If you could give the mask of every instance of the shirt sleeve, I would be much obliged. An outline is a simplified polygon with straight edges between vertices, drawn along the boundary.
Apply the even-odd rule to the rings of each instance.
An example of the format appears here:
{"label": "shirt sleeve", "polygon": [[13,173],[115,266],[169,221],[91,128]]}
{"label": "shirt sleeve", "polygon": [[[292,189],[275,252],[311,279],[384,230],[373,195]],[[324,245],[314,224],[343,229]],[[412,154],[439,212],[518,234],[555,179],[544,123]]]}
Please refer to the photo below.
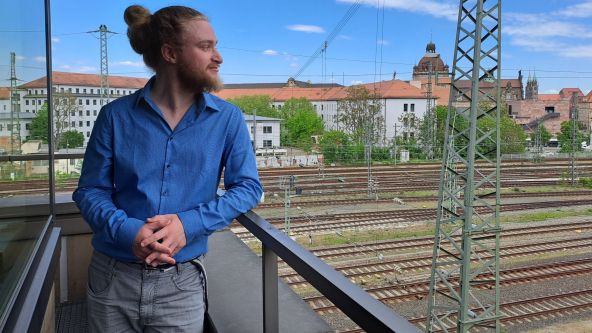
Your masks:
{"label": "shirt sleeve", "polygon": [[224,185],[226,193],[212,201],[199,205],[195,208],[177,214],[183,224],[188,242],[198,237],[207,235],[230,224],[234,218],[257,206],[261,198],[263,191],[258,175],[256,161],[244,118],[239,110],[235,110],[233,117],[228,130],[222,159],[224,168]]}
{"label": "shirt sleeve", "polygon": [[98,116],[86,149],[82,170],[77,190],[73,193],[73,198],[81,212],[82,216],[90,226],[95,236],[110,244],[126,251],[132,251],[133,240],[145,221],[130,217],[121,209],[117,208],[112,199],[112,195],[114,191],[113,172],[113,125],[112,120],[107,109],[103,108]]}

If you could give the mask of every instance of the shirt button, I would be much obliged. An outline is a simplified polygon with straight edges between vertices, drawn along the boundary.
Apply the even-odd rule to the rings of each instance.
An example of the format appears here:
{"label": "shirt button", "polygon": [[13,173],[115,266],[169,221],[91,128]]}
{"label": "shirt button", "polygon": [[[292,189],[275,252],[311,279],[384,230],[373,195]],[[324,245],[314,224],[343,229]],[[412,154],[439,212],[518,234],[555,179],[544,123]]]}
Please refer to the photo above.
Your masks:
{"label": "shirt button", "polygon": [[173,139],[173,137],[169,137],[168,141],[172,141]]}
{"label": "shirt button", "polygon": [[167,196],[167,192],[165,191],[163,191],[162,194],[162,196]]}
{"label": "shirt button", "polygon": [[168,164],[167,163],[166,168],[170,168],[171,166],[172,165]]}

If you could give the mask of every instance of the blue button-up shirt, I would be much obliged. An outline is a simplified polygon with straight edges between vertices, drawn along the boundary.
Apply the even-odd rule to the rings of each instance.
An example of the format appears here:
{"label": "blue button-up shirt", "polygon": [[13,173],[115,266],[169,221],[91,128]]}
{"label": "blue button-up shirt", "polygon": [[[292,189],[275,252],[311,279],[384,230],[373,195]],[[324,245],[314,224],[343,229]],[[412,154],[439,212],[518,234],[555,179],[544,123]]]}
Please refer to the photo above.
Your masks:
{"label": "blue button-up shirt", "polygon": [[[169,127],[157,105],[149,98],[154,77],[143,88],[135,93],[116,100],[103,107],[94,126],[86,151],[78,189],[73,193],[73,198],[94,233],[92,242],[95,250],[119,260],[130,262],[139,261],[132,253],[133,240],[148,217],[163,214],[177,214],[183,224],[187,245],[174,257],[177,262],[184,262],[207,252],[207,236],[216,230],[225,227],[237,216],[256,206],[262,195],[262,187],[259,180],[249,135],[242,113],[238,108],[208,93],[200,94],[174,130]],[[223,171],[225,194],[217,199],[216,193]]]}

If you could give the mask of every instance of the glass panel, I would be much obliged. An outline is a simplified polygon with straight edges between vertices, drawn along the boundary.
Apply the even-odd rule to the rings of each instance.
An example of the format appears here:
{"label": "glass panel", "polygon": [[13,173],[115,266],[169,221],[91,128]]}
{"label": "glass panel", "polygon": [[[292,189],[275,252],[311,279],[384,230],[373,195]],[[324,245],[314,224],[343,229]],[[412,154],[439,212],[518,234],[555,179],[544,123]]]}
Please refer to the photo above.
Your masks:
{"label": "glass panel", "polygon": [[[17,292],[34,248],[40,238],[49,214],[49,198],[47,129],[47,95],[45,25],[44,1],[40,0],[0,1],[0,74],[0,327],[4,322],[8,308]],[[23,160],[37,154],[45,154],[40,160]]]}
{"label": "glass panel", "polygon": [[26,207],[32,204],[49,204],[48,162],[46,157],[44,162],[19,161],[17,156],[24,156],[48,153],[47,116],[47,97],[45,27],[44,0],[24,0],[22,1],[0,1],[0,75],[0,149],[0,156],[13,155],[11,161],[0,161],[0,208],[9,205],[21,207],[20,215],[27,216],[31,211]]}

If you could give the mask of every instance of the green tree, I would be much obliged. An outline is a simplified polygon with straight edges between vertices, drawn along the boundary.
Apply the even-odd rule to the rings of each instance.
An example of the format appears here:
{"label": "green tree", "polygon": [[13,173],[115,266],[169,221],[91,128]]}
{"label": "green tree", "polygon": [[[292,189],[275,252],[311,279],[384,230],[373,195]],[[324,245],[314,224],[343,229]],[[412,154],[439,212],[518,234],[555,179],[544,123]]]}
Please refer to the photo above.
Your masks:
{"label": "green tree", "polygon": [[561,130],[558,136],[559,143],[561,147],[560,152],[563,153],[568,153],[573,151],[572,146],[575,148],[575,151],[582,151],[583,149],[581,145],[582,142],[586,141],[585,132],[585,125],[578,121],[576,122],[577,126],[576,132],[575,147],[572,140],[573,127],[573,123],[570,119],[570,121],[565,121],[561,123]]}
{"label": "green tree", "polygon": [[533,145],[536,141],[537,134],[538,135],[540,135],[541,140],[540,144],[543,146],[547,144],[550,139],[551,139],[552,135],[541,123],[530,135],[531,141]]}
{"label": "green tree", "polygon": [[272,106],[272,101],[270,95],[255,95],[251,96],[241,96],[229,99],[227,101],[237,106],[242,110],[244,114],[248,115],[252,115],[255,109],[257,116],[269,117],[274,118],[279,118],[279,113]]}
{"label": "green tree", "polygon": [[321,135],[324,131],[324,125],[322,120],[316,113],[312,104],[306,98],[292,98],[286,102],[282,108],[282,117],[285,123],[284,130],[282,131],[282,135],[285,139],[285,143],[295,145],[306,150],[310,150],[312,144],[311,137],[313,135]]}
{"label": "green tree", "polygon": [[[53,129],[53,142],[59,146],[62,134],[70,125],[68,120],[70,116],[75,115],[80,110],[80,106],[76,104],[76,97],[70,93],[60,93],[54,95],[53,104],[53,120],[54,124]],[[47,133],[48,131],[48,109],[47,104],[44,104],[32,121],[30,132],[30,138],[34,140],[41,140],[46,144],[48,141]]]}
{"label": "green tree", "polygon": [[48,111],[47,104],[44,104],[38,112],[36,116],[32,120],[30,126],[30,140],[40,140],[45,143],[49,142],[48,141]]}
{"label": "green tree", "polygon": [[351,144],[351,140],[347,134],[341,131],[332,130],[324,133],[324,134],[320,142],[320,148],[323,155],[326,163],[332,163],[336,162],[345,161],[349,158],[348,154]]}
{"label": "green tree", "polygon": [[75,130],[70,130],[63,133],[62,132],[61,139],[59,144],[59,148],[75,148],[82,147],[84,143],[84,137],[83,133],[81,133]]}
{"label": "green tree", "polygon": [[368,137],[374,144],[382,141],[385,127],[384,120],[381,113],[382,109],[380,100],[378,96],[369,92],[364,86],[353,86],[346,89],[347,94],[346,98],[337,102],[338,122],[342,125],[346,132],[350,134],[353,140],[358,143],[363,143]]}

